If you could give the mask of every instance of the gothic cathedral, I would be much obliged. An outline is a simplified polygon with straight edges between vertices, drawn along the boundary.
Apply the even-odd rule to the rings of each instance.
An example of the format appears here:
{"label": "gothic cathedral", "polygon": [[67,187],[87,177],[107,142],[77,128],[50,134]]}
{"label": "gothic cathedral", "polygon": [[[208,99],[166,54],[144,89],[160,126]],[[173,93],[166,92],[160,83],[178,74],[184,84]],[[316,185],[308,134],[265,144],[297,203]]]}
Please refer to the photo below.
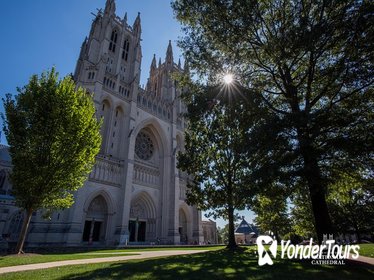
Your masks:
{"label": "gothic cathedral", "polygon": [[[176,168],[176,155],[183,146],[185,122],[182,116],[185,107],[180,98],[181,91],[172,77],[173,73],[188,71],[186,66],[182,67],[180,63],[174,63],[171,42],[169,42],[164,63],[154,57],[150,67],[149,79],[145,88],[140,87],[140,77],[142,53],[141,46],[141,20],[139,14],[132,26],[127,23],[127,15],[122,19],[115,15],[115,0],[107,0],[104,11],[99,10],[92,24],[89,36],[83,41],[74,76],[77,85],[83,87],[93,95],[98,118],[103,118],[102,133],[102,146],[94,168],[84,186],[76,193],[74,205],[69,209],[53,213],[51,222],[42,219],[42,211],[37,211],[33,217],[27,241],[29,245],[42,243],[69,246],[79,246],[83,244],[94,244],[111,246],[129,244],[197,244],[203,241],[201,214],[195,207],[189,206],[185,203],[186,176]],[[17,214],[16,207],[9,205],[9,215],[14,214],[2,232],[16,232],[23,217]],[[17,238],[14,234],[10,239]]]}

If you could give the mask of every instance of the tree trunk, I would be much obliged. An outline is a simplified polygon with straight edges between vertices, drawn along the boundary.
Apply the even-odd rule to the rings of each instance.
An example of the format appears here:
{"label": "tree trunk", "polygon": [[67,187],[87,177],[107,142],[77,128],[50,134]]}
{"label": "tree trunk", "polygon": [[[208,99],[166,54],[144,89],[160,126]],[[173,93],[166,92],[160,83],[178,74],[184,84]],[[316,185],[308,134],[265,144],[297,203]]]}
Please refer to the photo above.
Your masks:
{"label": "tree trunk", "polygon": [[235,239],[234,217],[234,213],[233,198],[232,189],[231,185],[229,185],[227,195],[228,195],[227,199],[228,203],[228,208],[229,236],[228,244],[227,248],[231,249],[235,249],[237,246]]}
{"label": "tree trunk", "polygon": [[280,243],[281,242],[277,228],[274,233],[275,237],[278,243],[279,242]]}
{"label": "tree trunk", "polygon": [[361,235],[360,230],[357,224],[358,223],[354,223],[355,235],[356,233],[357,239],[357,243],[361,243],[362,239],[361,241]]}
{"label": "tree trunk", "polygon": [[228,209],[228,213],[229,231],[229,240],[227,248],[230,249],[235,249],[237,246],[235,239],[235,234],[234,217],[234,209],[232,205],[229,205]]}
{"label": "tree trunk", "polygon": [[26,218],[24,219],[22,227],[16,249],[17,254],[22,254],[23,252],[23,248],[27,233],[30,221],[32,216],[32,212],[34,212],[30,209],[26,210]]}
{"label": "tree trunk", "polygon": [[323,242],[323,234],[333,234],[333,229],[332,224],[327,205],[325,193],[325,187],[322,181],[320,170],[318,163],[313,151],[312,147],[300,145],[301,152],[304,160],[304,168],[305,178],[307,182],[312,205],[312,209],[315,221],[315,227],[319,243]]}

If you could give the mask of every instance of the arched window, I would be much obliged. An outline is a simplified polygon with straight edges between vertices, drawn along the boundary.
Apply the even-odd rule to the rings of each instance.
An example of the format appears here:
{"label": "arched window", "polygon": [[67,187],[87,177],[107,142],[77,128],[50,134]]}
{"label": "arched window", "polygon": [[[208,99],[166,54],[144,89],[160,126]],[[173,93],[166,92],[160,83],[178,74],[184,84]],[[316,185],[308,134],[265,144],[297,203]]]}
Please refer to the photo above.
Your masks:
{"label": "arched window", "polygon": [[108,103],[108,100],[104,100],[101,104],[101,109],[102,109],[100,113],[100,118],[103,118],[103,123],[101,129],[102,140],[102,144],[101,151],[104,152],[105,152],[106,145],[107,139],[108,138],[107,135],[109,132],[110,123],[109,125],[110,116],[111,108],[109,101]]}
{"label": "arched window", "polygon": [[116,30],[113,30],[111,36],[110,40],[109,49],[110,51],[115,52],[115,51],[117,40],[118,35]]}
{"label": "arched window", "polygon": [[154,153],[155,147],[150,135],[142,131],[137,135],[135,145],[135,154],[141,159],[146,161],[151,159]]}
{"label": "arched window", "polygon": [[114,155],[118,156],[119,150],[120,152],[121,134],[122,136],[121,126],[119,125],[117,126],[118,123],[120,125],[123,119],[123,114],[124,116],[122,109],[119,107],[117,107],[114,114],[113,118],[112,137],[112,143],[111,147],[112,149],[111,153]]}
{"label": "arched window", "polygon": [[127,38],[124,42],[123,46],[122,59],[124,59],[126,61],[128,60],[129,48],[129,41]]}

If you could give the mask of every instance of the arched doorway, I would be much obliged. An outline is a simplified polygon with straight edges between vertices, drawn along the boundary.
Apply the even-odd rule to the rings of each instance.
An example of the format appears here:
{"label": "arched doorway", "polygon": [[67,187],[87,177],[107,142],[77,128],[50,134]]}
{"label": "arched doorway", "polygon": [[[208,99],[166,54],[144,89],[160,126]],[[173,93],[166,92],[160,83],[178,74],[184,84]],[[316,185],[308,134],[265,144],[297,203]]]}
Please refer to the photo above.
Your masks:
{"label": "arched doorway", "polygon": [[25,214],[24,211],[17,211],[12,217],[10,220],[8,228],[6,235],[8,239],[8,241],[12,242],[16,242],[18,241],[21,230],[23,223]]}
{"label": "arched doorway", "polygon": [[183,209],[180,209],[179,212],[179,226],[180,242],[184,244],[188,244],[188,233],[187,224],[188,224],[186,215]]}
{"label": "arched doorway", "polygon": [[82,241],[88,241],[89,243],[94,242],[104,241],[105,239],[107,223],[108,209],[106,201],[102,195],[99,195],[92,200],[88,208],[87,213],[85,220]]}
{"label": "arched doorway", "polygon": [[146,192],[142,192],[142,193],[138,195],[132,200],[130,210],[129,231],[130,237],[129,242],[142,242],[151,241],[156,239],[156,212],[154,204],[152,199]]}

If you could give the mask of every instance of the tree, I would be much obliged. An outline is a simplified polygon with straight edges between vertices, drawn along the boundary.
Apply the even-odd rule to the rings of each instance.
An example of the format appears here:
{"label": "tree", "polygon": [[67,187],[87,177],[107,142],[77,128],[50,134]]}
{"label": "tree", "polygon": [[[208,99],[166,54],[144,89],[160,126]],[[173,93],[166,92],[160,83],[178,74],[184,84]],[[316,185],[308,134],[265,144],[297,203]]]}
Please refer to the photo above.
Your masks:
{"label": "tree", "polygon": [[329,207],[338,232],[343,234],[352,232],[356,234],[358,242],[361,242],[361,235],[364,233],[372,235],[374,232],[374,191],[373,178],[361,172],[357,172],[356,174],[348,174],[340,172],[335,176],[340,179],[329,188],[329,192],[327,198]]}
{"label": "tree", "polygon": [[186,99],[188,110],[186,116],[190,122],[185,134],[185,150],[178,155],[178,167],[192,176],[192,179],[187,182],[187,201],[202,210],[210,210],[210,216],[227,218],[229,227],[228,248],[236,248],[234,232],[235,211],[244,209],[246,198],[243,192],[246,187],[246,175],[248,168],[246,151],[244,146],[248,135],[241,125],[239,119],[244,118],[243,101],[238,98],[236,101],[226,95],[218,96],[216,91],[221,92],[216,86],[197,86],[192,90],[187,92],[190,99]]}
{"label": "tree", "polygon": [[297,191],[293,195],[291,201],[293,205],[291,209],[290,217],[292,221],[292,231],[299,236],[303,237],[305,239],[316,238],[312,207],[307,188],[304,185],[299,187]]}
{"label": "tree", "polygon": [[226,244],[228,240],[228,224],[227,224],[222,228],[218,227],[217,229],[218,237],[218,244]]}
{"label": "tree", "polygon": [[[374,31],[373,2],[356,0],[322,1],[298,1],[280,0],[260,1],[250,0],[222,1],[210,1],[176,0],[172,4],[178,20],[183,24],[186,37],[181,40],[180,44],[191,67],[198,77],[211,76],[228,69],[234,73],[249,92],[260,96],[272,114],[271,122],[264,123],[263,129],[258,129],[259,138],[253,137],[248,142],[251,156],[255,152],[261,163],[252,164],[253,174],[277,181],[284,180],[295,186],[300,185],[300,181],[306,182],[313,211],[315,227],[319,241],[322,241],[323,234],[334,232],[326,201],[327,186],[332,179],[330,171],[338,166],[350,172],[358,168],[373,169],[373,122],[373,54]],[[267,131],[271,131],[270,135],[265,137]],[[259,176],[256,181],[263,181]]]}
{"label": "tree", "polygon": [[73,202],[73,192],[82,186],[93,166],[96,155],[99,151],[101,140],[100,131],[100,123],[95,116],[95,109],[92,98],[81,88],[76,89],[73,81],[69,76],[60,81],[57,74],[53,68],[51,72],[42,73],[41,78],[36,75],[32,76],[28,84],[23,88],[18,90],[19,94],[14,98],[9,94],[3,99],[6,117],[2,116],[4,121],[4,129],[7,139],[13,167],[11,174],[11,180],[17,205],[25,210],[26,214],[16,249],[19,254],[22,252],[30,220],[33,212],[41,208],[50,209],[68,208]]}
{"label": "tree", "polygon": [[271,196],[262,194],[258,195],[254,198],[255,203],[251,209],[256,213],[255,224],[260,228],[262,232],[271,231],[274,235],[278,241],[280,241],[280,237],[290,232],[290,220],[288,216],[288,210],[286,197],[282,194],[274,194],[274,192]]}
{"label": "tree", "polygon": [[[369,172],[357,172],[349,174],[338,170],[334,174],[335,181],[328,186],[327,201],[328,207],[333,219],[336,232],[341,234],[352,233],[356,233],[358,242],[360,242],[362,233],[369,234],[373,234],[373,230],[374,218],[372,214],[374,211],[374,195],[372,174]],[[314,227],[309,196],[305,187],[300,187],[296,193],[292,197],[292,204],[291,215],[293,232],[305,238],[315,237],[314,231]]]}
{"label": "tree", "polygon": [[[229,224],[224,224],[226,225],[222,228],[218,227],[217,229],[218,237],[218,243],[221,244],[227,244],[229,239]],[[237,223],[235,223],[234,227],[236,228],[240,225]]]}

